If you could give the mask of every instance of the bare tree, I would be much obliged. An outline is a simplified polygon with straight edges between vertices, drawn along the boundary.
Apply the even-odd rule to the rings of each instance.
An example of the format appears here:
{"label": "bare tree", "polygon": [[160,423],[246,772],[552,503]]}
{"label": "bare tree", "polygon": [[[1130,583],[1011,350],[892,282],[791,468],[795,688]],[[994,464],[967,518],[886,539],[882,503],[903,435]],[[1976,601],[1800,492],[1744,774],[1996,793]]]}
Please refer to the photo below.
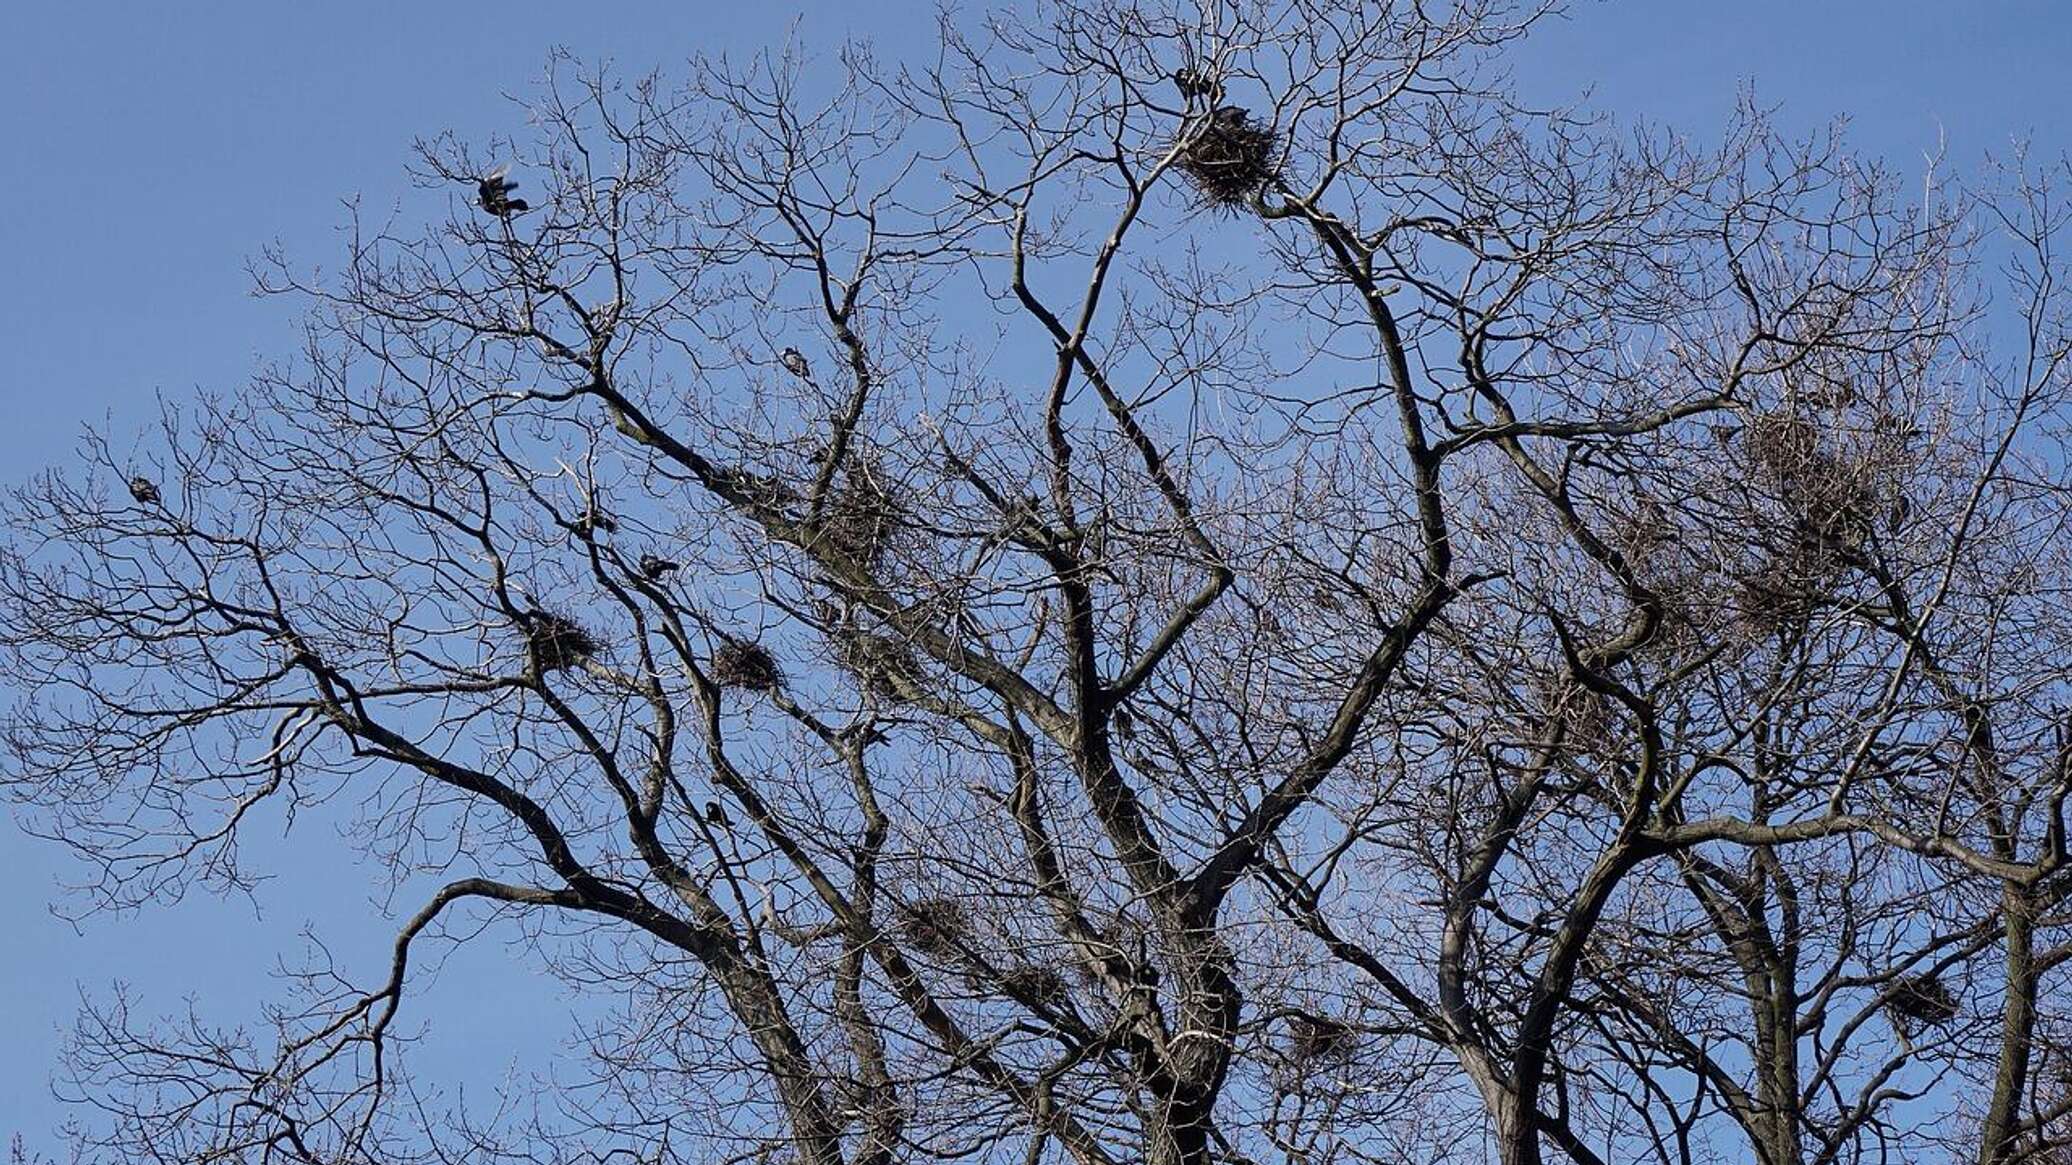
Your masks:
{"label": "bare tree", "polygon": [[[94,437],[83,473],[52,472],[15,494],[3,570],[13,791],[98,874],[92,900],[113,908],[250,880],[239,832],[263,806],[350,818],[370,877],[415,894],[380,982],[310,965],[258,1034],[134,1017],[118,997],[85,1016],[69,1067],[100,1113],[81,1152],[118,1161],[1375,1162],[2041,1160],[2063,1142],[2068,790],[2068,334],[2052,181],[2020,165],[1919,204],[1832,135],[1793,141],[1745,110],[1712,146],[1516,100],[1501,65],[1546,7],[1535,2],[1099,4],[1072,0],[944,28],[939,52],[903,61],[796,50],[627,84],[556,58],[524,142],[423,142],[417,199],[385,224],[356,219],[345,266],[323,279],[269,254],[260,285],[310,305],[307,347],[235,396],[182,403],[134,453]],[[498,1112],[444,1111],[403,1070],[416,953],[494,920],[521,925],[540,964],[620,1006],[583,1041],[583,1085]]]}

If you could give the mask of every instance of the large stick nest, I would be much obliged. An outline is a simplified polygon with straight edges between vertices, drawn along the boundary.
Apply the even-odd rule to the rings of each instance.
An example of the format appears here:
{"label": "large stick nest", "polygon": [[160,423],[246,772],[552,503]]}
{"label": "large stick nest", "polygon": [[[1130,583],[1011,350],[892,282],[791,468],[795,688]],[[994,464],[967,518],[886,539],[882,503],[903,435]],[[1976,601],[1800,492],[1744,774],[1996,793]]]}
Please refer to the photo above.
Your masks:
{"label": "large stick nest", "polygon": [[746,641],[728,641],[715,652],[712,663],[713,680],[723,687],[731,687],[763,692],[775,691],[783,685],[783,672],[773,655],[758,643]]}
{"label": "large stick nest", "polygon": [[955,899],[940,897],[927,897],[905,904],[900,935],[915,950],[939,957],[950,957],[956,954],[968,931],[968,923],[963,905]]}
{"label": "large stick nest", "polygon": [[1196,187],[1205,205],[1234,211],[1248,205],[1254,197],[1274,176],[1273,161],[1278,139],[1273,128],[1252,123],[1249,111],[1237,106],[1222,106],[1213,111],[1182,147],[1177,165]]}
{"label": "large stick nest", "polygon": [[602,652],[604,645],[594,634],[570,618],[549,611],[535,610],[528,615],[526,628],[528,649],[538,670],[543,673],[580,667]]}
{"label": "large stick nest", "polygon": [[1894,989],[1887,1002],[1887,1007],[1901,1022],[1933,1026],[1947,1023],[1956,1018],[1959,1012],[1959,1003],[1954,993],[1933,974],[1902,977],[1895,982]]}

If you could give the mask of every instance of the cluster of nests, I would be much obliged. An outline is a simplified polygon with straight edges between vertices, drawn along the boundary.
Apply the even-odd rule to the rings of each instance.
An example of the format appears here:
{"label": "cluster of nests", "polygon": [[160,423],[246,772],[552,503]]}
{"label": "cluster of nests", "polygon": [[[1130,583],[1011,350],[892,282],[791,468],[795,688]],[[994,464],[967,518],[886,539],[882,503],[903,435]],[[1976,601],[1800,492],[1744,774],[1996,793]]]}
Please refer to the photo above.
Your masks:
{"label": "cluster of nests", "polygon": [[1273,160],[1279,137],[1271,127],[1254,123],[1248,110],[1231,104],[1216,107],[1182,144],[1177,162],[1178,168],[1193,183],[1206,206],[1235,211],[1249,204],[1274,176]]}

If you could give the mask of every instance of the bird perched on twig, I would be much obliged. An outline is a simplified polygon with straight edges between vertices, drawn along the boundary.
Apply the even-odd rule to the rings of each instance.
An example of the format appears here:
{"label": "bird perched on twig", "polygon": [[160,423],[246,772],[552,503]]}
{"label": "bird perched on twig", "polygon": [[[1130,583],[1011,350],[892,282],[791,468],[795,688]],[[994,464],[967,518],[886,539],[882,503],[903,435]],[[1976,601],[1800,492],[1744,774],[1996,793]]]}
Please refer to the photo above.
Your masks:
{"label": "bird perched on twig", "polygon": [[812,376],[809,361],[796,347],[785,347],[779,357],[781,365],[792,375],[802,380],[811,382]]}
{"label": "bird perched on twig", "polygon": [[590,535],[615,532],[617,528],[616,520],[593,504],[574,524],[576,530],[581,534]]}
{"label": "bird perched on twig", "polygon": [[162,496],[157,486],[149,479],[140,475],[132,477],[128,484],[129,491],[134,500],[141,505],[156,505],[161,502]]}
{"label": "bird perched on twig", "polygon": [[520,184],[505,177],[510,166],[506,163],[478,181],[478,200],[482,209],[503,219],[530,209],[526,200],[511,198],[509,193]]}
{"label": "bird perched on twig", "polygon": [[710,824],[722,828],[730,828],[732,823],[723,806],[716,800],[708,800],[705,807],[705,817]]}
{"label": "bird perched on twig", "polygon": [[1212,104],[1222,101],[1223,91],[1221,84],[1205,73],[1193,69],[1181,68],[1170,74],[1172,79],[1184,97],[1190,100],[1199,99]]}
{"label": "bird perched on twig", "polygon": [[661,579],[666,574],[681,569],[680,564],[651,554],[643,554],[639,560],[639,568],[644,577],[652,581]]}

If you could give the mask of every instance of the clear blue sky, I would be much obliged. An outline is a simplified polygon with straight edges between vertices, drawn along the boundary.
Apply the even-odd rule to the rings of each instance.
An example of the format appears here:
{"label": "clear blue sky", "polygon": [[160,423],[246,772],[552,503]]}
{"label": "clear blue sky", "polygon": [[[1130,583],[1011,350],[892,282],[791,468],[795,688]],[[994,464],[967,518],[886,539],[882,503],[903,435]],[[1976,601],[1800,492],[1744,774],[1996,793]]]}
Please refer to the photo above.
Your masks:
{"label": "clear blue sky", "polygon": [[[152,394],[235,387],[261,358],[292,346],[290,305],[249,298],[244,259],[276,239],[307,263],[336,256],[342,200],[359,196],[378,209],[399,193],[409,140],[449,128],[471,137],[524,130],[522,115],[500,95],[525,91],[555,44],[635,71],[679,61],[694,51],[744,51],[782,38],[795,22],[808,45],[829,46],[851,31],[872,34],[887,56],[930,37],[931,4],[894,0],[874,4],[540,3],[299,3],[113,4],[85,0],[15,7],[0,54],[0,122],[11,161],[0,189],[0,354],[7,422],[0,435],[9,482],[68,454],[82,423],[113,413],[119,427],[149,420]],[[1772,0],[1587,3],[1528,43],[1516,62],[1527,92],[1551,100],[1591,87],[1600,108],[1667,121],[1706,136],[1746,84],[1803,128],[1847,113],[1857,145],[1915,174],[1940,133],[1958,170],[2023,134],[2053,158],[2072,146],[2064,62],[2072,59],[2072,5],[2055,0]],[[275,960],[311,924],[357,961],[384,950],[388,932],[365,879],[342,867],[321,827],[296,833],[297,874],[337,868],[313,893],[261,892],[260,905],[199,899],[132,918],[95,920],[79,935],[46,912],[65,870],[63,855],[0,819],[0,865],[11,877],[0,920],[0,1137],[19,1130],[37,1147],[61,1114],[46,1087],[59,1038],[81,991],[132,981],[146,1012],[174,1010],[192,993],[223,1017],[253,1017]],[[441,969],[425,1007],[443,1014],[419,1067],[486,1082],[563,1031],[564,1000],[492,944]],[[505,1024],[510,1008],[525,1008],[545,1022]]]}

